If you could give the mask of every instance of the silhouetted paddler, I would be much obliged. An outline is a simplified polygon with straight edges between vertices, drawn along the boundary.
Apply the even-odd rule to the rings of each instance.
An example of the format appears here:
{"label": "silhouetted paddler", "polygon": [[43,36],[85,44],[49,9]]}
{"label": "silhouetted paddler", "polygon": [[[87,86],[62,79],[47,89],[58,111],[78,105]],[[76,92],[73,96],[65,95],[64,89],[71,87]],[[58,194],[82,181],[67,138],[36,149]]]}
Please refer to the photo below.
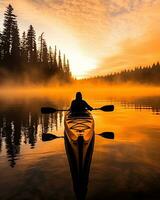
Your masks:
{"label": "silhouetted paddler", "polygon": [[72,101],[71,106],[70,108],[71,112],[76,113],[82,113],[86,111],[87,110],[88,110],[92,111],[93,109],[87,102],[82,99],[82,95],[81,92],[77,92],[76,95],[76,99]]}

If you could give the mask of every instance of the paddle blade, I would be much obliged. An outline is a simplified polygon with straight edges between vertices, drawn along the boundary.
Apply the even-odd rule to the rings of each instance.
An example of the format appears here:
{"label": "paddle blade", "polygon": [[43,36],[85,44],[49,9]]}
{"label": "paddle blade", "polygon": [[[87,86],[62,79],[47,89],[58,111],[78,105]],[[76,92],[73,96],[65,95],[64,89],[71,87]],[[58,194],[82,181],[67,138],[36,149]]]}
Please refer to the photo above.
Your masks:
{"label": "paddle blade", "polygon": [[108,105],[101,107],[100,110],[104,111],[108,111],[109,112],[114,111],[114,105]]}
{"label": "paddle blade", "polygon": [[56,135],[48,133],[43,133],[42,136],[42,141],[50,141],[55,139],[58,138]]}
{"label": "paddle blade", "polygon": [[44,114],[48,114],[56,112],[57,110],[53,108],[49,107],[42,107],[41,109],[41,113]]}
{"label": "paddle blade", "polygon": [[112,132],[104,132],[100,134],[97,134],[107,139],[114,139],[114,133]]}

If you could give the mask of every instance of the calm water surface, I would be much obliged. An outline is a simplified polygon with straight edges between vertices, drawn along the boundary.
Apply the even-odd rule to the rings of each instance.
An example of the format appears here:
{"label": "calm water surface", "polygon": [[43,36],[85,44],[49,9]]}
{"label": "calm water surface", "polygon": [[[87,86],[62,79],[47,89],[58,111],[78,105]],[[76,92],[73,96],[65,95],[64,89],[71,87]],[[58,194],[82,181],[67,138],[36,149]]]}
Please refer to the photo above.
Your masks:
{"label": "calm water surface", "polygon": [[[95,120],[95,139],[93,142],[93,154],[90,159],[91,162],[87,169],[85,185],[85,192],[86,199],[156,199],[160,199],[160,102],[160,97],[144,97],[146,98],[128,100],[126,99],[119,100],[115,99],[88,99],[88,102],[95,107],[99,107],[108,104],[115,104],[115,111],[110,113],[99,111],[94,111],[93,116]],[[31,98],[33,99],[18,98],[14,100],[7,100],[1,97],[0,102],[0,198],[2,200],[16,199],[23,200],[41,200],[45,199],[47,200],[76,199],[75,188],[75,181],[73,175],[74,171],[69,160],[69,155],[66,154],[66,143],[64,139],[60,138],[49,141],[42,141],[42,134],[47,132],[60,136],[64,136],[64,127],[63,122],[65,112],[60,112],[49,115],[41,115],[40,110],[40,106],[50,106],[62,108],[67,108],[70,104],[67,99],[45,99]],[[114,132],[114,139],[108,139],[103,137],[98,134],[104,132]]]}

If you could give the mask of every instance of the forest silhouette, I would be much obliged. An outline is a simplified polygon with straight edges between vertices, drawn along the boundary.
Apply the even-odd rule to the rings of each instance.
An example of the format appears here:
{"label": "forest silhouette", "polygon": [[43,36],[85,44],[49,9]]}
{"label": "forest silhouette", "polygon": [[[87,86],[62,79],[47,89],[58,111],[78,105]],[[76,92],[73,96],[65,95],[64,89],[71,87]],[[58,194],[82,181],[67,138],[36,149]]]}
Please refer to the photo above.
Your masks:
{"label": "forest silhouette", "polygon": [[[31,24],[28,30],[23,32],[21,38],[20,35],[17,21],[17,17],[14,13],[13,7],[9,4],[4,14],[4,18],[3,29],[0,33],[0,83],[3,83],[7,81],[12,80],[21,83],[26,82],[26,78],[29,83],[47,83],[54,80],[61,83],[70,83],[73,79],[70,68],[69,60],[66,58],[65,54],[62,56],[61,52],[55,45],[54,50],[50,45],[49,48],[44,37],[44,31],[38,38],[38,43],[36,40],[36,33],[33,26]],[[120,83],[133,82],[158,85],[160,84],[160,65],[158,61],[157,63],[150,66],[143,66],[137,67],[130,69],[126,69],[120,72],[117,72],[101,76],[95,76],[90,78],[82,79],[88,83],[93,81],[94,83],[103,81],[110,84],[113,83]]]}
{"label": "forest silhouette", "polygon": [[28,31],[23,33],[21,39],[17,22],[17,17],[14,13],[13,7],[9,4],[5,11],[4,16],[3,30],[0,34],[0,69],[1,83],[8,78],[11,78],[22,81],[26,76],[29,77],[29,80],[35,82],[46,82],[54,78],[63,82],[67,82],[71,80],[71,75],[69,61],[64,54],[62,58],[60,49],[57,53],[57,49],[56,45],[53,52],[52,46],[48,48],[46,41],[44,37],[44,33],[41,34],[38,39],[38,46],[36,40],[36,33],[33,26],[30,24]]}
{"label": "forest silhouette", "polygon": [[143,84],[150,84],[159,85],[160,83],[160,65],[158,61],[155,65],[155,63],[151,66],[147,66],[141,67],[143,66],[132,68],[134,69],[126,69],[120,72],[117,72],[102,76],[98,76],[86,79],[84,80],[88,81],[92,81],[97,82],[102,81],[108,83],[123,83],[130,82]]}

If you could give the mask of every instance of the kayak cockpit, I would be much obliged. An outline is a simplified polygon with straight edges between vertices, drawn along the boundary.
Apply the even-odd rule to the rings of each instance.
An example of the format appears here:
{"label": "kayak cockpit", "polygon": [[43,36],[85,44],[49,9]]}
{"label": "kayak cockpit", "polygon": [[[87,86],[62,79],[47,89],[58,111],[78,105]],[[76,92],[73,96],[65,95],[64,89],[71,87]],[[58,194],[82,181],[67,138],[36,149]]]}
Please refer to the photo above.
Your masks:
{"label": "kayak cockpit", "polygon": [[83,138],[85,142],[89,141],[92,135],[93,135],[94,127],[94,121],[92,116],[91,113],[87,112],[83,113],[74,113],[68,112],[65,117],[65,130],[67,134],[69,139],[75,142],[77,141],[79,136],[83,136]]}

